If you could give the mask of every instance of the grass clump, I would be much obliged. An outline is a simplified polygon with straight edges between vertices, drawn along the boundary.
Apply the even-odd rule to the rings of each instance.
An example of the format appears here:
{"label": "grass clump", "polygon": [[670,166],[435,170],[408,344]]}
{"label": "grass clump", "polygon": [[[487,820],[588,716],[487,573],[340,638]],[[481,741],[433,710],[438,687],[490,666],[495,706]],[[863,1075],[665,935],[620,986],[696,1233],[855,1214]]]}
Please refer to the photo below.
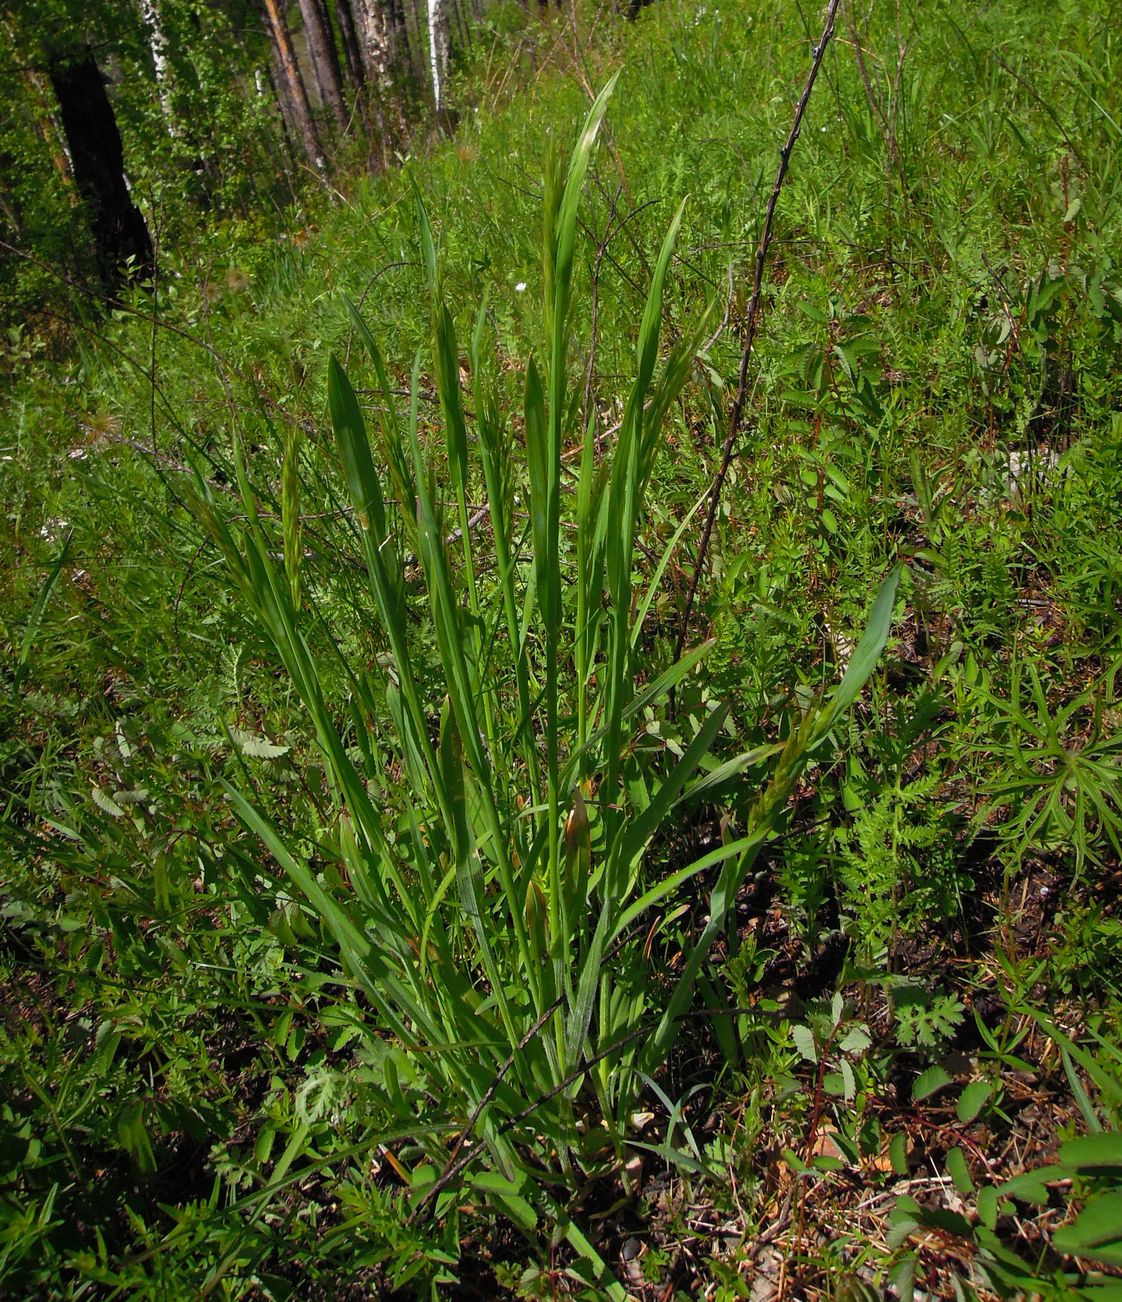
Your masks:
{"label": "grass clump", "polygon": [[[445,301],[433,234],[418,200],[420,244],[432,299],[432,357],[443,442],[421,441],[418,356],[406,416],[400,417],[379,348],[356,315],[377,382],[379,454],[393,498],[384,490],[355,390],[335,358],[330,363],[328,401],[357,543],[367,566],[369,620],[380,649],[374,674],[351,661],[328,625],[319,634],[338,650],[352,713],[341,732],[294,599],[300,550],[290,541],[293,490],[282,513],[284,569],[271,559],[277,548],[239,458],[239,478],[248,527],[230,525],[200,477],[194,502],[309,713],[323,759],[331,842],[307,857],[239,791],[230,787],[232,804],[319,919],[376,1017],[369,1034],[391,1031],[409,1060],[410,1089],[385,1089],[397,1131],[416,1140],[403,1158],[416,1204],[441,1214],[473,1188],[527,1229],[543,1217],[560,1227],[612,1297],[624,1295],[566,1209],[583,1184],[620,1166],[646,1079],[664,1065],[704,962],[763,843],[781,820],[799,773],[869,675],[887,636],[897,578],[879,595],[871,628],[832,699],[792,720],[769,782],[719,847],[670,872],[657,863],[669,819],[723,775],[699,772],[727,718],[727,707],[704,701],[691,721],[687,743],[656,766],[634,753],[635,723],[695,673],[711,642],[661,668],[640,655],[645,619],[681,528],[640,587],[637,540],[666,414],[690,372],[701,335],[682,341],[658,368],[663,289],[682,215],[679,208],[654,265],[618,437],[602,456],[591,420],[582,431],[569,375],[569,310],[580,195],[614,79],[594,103],[567,168],[553,164],[544,186],[543,355],[525,363],[520,432],[507,413],[480,312],[470,349],[472,428],[466,416],[454,319]],[[689,944],[669,986],[660,977],[651,951],[682,888],[712,868],[707,925]],[[723,774],[740,772],[753,757],[726,759]],[[479,486],[485,503],[473,515],[470,500]]]}
{"label": "grass clump", "polygon": [[[832,1296],[923,1287],[931,1296],[1060,1295],[1110,1279],[1094,1218],[1117,1191],[1077,1144],[1118,1130],[1118,505],[1120,434],[1116,45],[1104,6],[878,9],[840,18],[779,205],[743,441],[732,461],[684,660],[673,652],[738,365],[745,271],[811,44],[796,9],[737,0],[730,6],[651,5],[634,24],[495,28],[464,78],[458,136],[383,178],[351,178],[268,233],[223,226],[163,269],[159,293],[90,326],[64,362],[13,342],[0,440],[4,540],[15,562],[0,572],[4,1019],[0,1039],[0,1268],[7,1291],[29,1296],[560,1295]],[[572,149],[571,136],[620,61],[619,87]]]}

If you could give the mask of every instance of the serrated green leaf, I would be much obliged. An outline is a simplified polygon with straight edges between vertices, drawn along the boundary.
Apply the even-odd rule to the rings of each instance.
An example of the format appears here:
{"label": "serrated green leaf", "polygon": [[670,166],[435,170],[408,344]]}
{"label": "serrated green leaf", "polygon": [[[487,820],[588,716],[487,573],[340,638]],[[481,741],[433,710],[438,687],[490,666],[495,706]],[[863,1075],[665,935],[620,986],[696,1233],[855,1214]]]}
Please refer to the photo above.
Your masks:
{"label": "serrated green leaf", "polygon": [[1038,1168],[1021,1174],[1006,1182],[1001,1188],[1002,1196],[1009,1196],[1040,1205],[1046,1205],[1049,1200],[1048,1182],[1071,1178],[1074,1173],[1072,1168],[1057,1165]]}
{"label": "serrated green leaf", "polygon": [[125,811],[101,786],[93,786],[91,793],[92,799],[99,808],[113,817],[118,818],[125,816]]}
{"label": "serrated green leaf", "polygon": [[909,1167],[907,1157],[907,1137],[901,1133],[894,1136],[889,1145],[889,1157],[894,1173],[903,1176],[908,1174]]}
{"label": "serrated green leaf", "polygon": [[850,1028],[838,1046],[841,1052],[850,1053],[861,1053],[871,1045],[871,1038],[866,1028],[859,1023]]}
{"label": "serrated green leaf", "polygon": [[967,1085],[959,1099],[956,1110],[956,1115],[961,1123],[967,1124],[975,1120],[993,1093],[994,1087],[992,1083],[987,1081],[974,1081]]}
{"label": "serrated green leaf", "polygon": [[1089,1202],[1073,1224],[1059,1228],[1053,1237],[1053,1245],[1058,1251],[1108,1265],[1122,1265],[1122,1191],[1105,1194]]}
{"label": "serrated green leaf", "polygon": [[964,1195],[973,1192],[974,1186],[962,1149],[957,1147],[950,1150],[946,1156],[946,1169],[952,1180],[957,1191]]}
{"label": "serrated green leaf", "polygon": [[803,1059],[813,1064],[817,1063],[818,1055],[813,1034],[807,1026],[800,1024],[795,1024],[790,1027],[792,1039],[798,1052]]}
{"label": "serrated green leaf", "polygon": [[913,1101],[917,1102],[926,1099],[953,1082],[953,1077],[941,1066],[935,1065],[924,1071],[913,1084],[912,1095]]}

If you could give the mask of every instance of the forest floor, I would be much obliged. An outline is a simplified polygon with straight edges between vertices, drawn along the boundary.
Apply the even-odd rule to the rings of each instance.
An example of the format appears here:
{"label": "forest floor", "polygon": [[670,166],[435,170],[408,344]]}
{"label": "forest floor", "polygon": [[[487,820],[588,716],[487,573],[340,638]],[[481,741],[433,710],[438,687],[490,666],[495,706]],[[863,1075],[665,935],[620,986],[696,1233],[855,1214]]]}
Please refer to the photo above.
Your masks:
{"label": "forest floor", "polygon": [[[460,126],[390,172],[311,194],[266,236],[217,223],[167,259],[160,283],[46,351],[2,353],[0,625],[6,656],[0,686],[0,1288],[9,1297],[883,1298],[1122,1297],[1122,549],[1122,65],[1111,4],[843,6],[779,200],[741,431],[689,623],[684,610],[737,380],[762,215],[822,17],[784,3],[659,1],[630,24],[595,13],[491,22],[455,84]],[[590,102],[619,69],[575,212],[558,197]],[[576,248],[567,316],[555,295],[566,220]]]}

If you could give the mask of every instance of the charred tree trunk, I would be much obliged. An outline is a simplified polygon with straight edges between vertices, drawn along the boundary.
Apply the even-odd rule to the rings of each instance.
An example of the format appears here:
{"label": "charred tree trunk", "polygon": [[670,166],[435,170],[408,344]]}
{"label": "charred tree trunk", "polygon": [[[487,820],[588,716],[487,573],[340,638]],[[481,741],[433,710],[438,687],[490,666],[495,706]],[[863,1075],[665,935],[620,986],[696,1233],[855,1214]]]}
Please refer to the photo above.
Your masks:
{"label": "charred tree trunk", "polygon": [[88,45],[66,55],[57,55],[52,59],[49,74],[58,102],[75,185],[86,204],[99,272],[107,292],[112,295],[123,279],[125,265],[131,261],[130,277],[147,278],[154,273],[154,256],[152,242],[144,218],[132,200],[125,177],[122,142],[104,80]]}
{"label": "charred tree trunk", "polygon": [[294,129],[301,137],[306,155],[313,167],[320,169],[324,166],[324,157],[317,133],[311,107],[295,53],[285,14],[279,0],[261,0],[282,86]]}
{"label": "charred tree trunk", "polygon": [[299,0],[299,4],[313,72],[321,104],[334,120],[340,132],[346,131],[348,121],[343,99],[342,78],[334,38],[324,0]]}

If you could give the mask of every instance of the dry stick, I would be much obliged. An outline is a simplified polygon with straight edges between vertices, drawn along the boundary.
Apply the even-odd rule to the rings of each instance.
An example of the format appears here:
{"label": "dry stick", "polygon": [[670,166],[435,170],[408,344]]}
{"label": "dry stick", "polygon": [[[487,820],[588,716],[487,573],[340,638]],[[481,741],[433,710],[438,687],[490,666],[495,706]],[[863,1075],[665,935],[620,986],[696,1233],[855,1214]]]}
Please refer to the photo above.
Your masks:
{"label": "dry stick", "polygon": [[753,292],[748,309],[737,391],[731,411],[728,430],[718,471],[714,479],[703,532],[680,625],[675,656],[681,658],[696,595],[714,527],[722,491],[730,467],[736,441],[742,426],[748,387],[748,371],[759,318],[764,269],[771,240],[775,210],[787,172],[792,151],[800,133],[802,121],[829,42],[833,35],[835,18],[841,0],[830,0],[821,37],[813,52],[811,68],[796,108],[789,134],[780,151],[780,163],[766,207],[764,224],[756,254]]}

